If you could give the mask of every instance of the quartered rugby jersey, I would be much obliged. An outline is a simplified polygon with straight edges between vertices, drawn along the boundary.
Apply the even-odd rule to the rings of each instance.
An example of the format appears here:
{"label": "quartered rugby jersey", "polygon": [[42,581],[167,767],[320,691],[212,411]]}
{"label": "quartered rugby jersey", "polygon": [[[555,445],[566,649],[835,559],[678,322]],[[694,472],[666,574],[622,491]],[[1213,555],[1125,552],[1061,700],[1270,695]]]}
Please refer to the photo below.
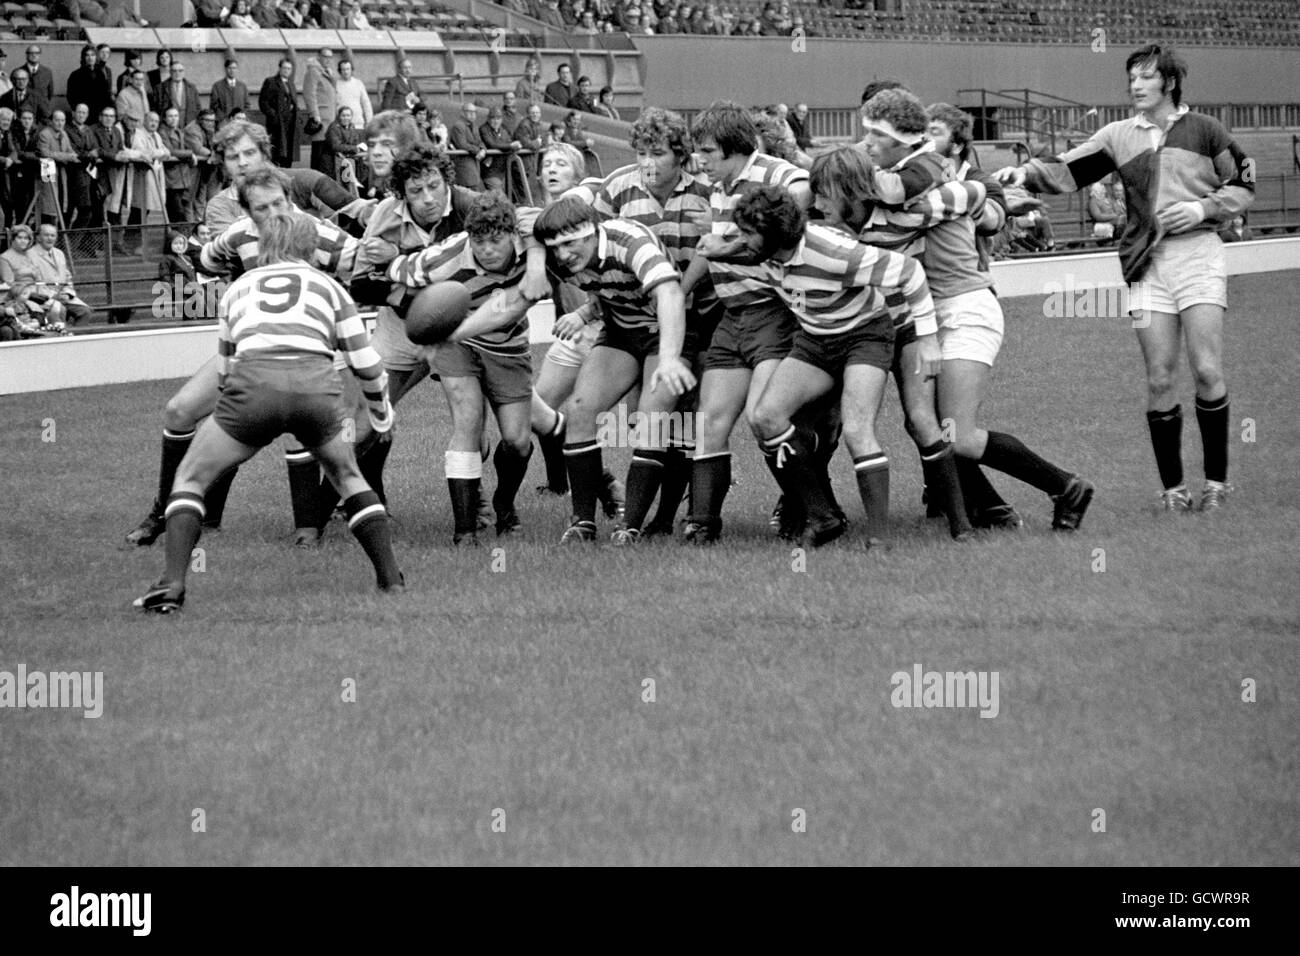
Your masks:
{"label": "quartered rugby jersey", "polygon": [[[201,267],[206,273],[236,275],[256,268],[260,251],[258,228],[251,218],[246,216],[235,221],[223,232],[204,245],[200,253]],[[357,265],[360,248],[359,242],[334,224],[323,220],[312,219],[319,238],[312,265],[345,281],[350,278]],[[295,206],[290,211],[301,213]]]}
{"label": "quartered rugby jersey", "polygon": [[1124,280],[1131,283],[1142,279],[1155,246],[1164,235],[1155,215],[1177,202],[1198,201],[1206,216],[1192,231],[1213,231],[1219,224],[1240,215],[1253,201],[1256,168],[1217,119],[1190,111],[1184,103],[1162,131],[1143,114],[1106,125],[1084,143],[1053,160],[1033,159],[1026,166],[1026,187],[1039,192],[1066,192],[1078,190],[1117,170],[1125,189],[1128,220],[1117,246]]}
{"label": "quartered rugby jersey", "polygon": [[[787,189],[798,182],[808,183],[808,172],[781,159],[754,152],[729,186],[722,182],[714,184],[710,196],[712,217],[711,232],[728,240],[736,238],[738,231],[733,222],[734,210],[743,198],[766,186],[777,186]],[[710,273],[717,295],[729,310],[738,311],[772,299],[774,294],[767,281],[764,267],[709,260]]]}
{"label": "quartered rugby jersey", "polygon": [[665,282],[680,282],[680,274],[652,231],[640,223],[616,218],[597,225],[597,249],[588,267],[568,280],[591,297],[586,309],[594,310],[595,315],[625,328],[658,331],[658,321],[655,299],[648,293]]}
{"label": "quartered rugby jersey", "polygon": [[[402,294],[403,300],[397,312],[404,317],[407,309],[419,289],[439,282],[452,281],[462,283],[470,294],[471,311],[488,302],[496,292],[516,286],[523,278],[526,265],[522,240],[514,236],[515,260],[505,272],[491,272],[483,269],[474,256],[468,233],[463,232],[418,253],[398,257],[388,266],[387,277]],[[524,315],[512,325],[467,339],[465,344],[492,354],[513,356],[528,354],[528,317]]]}
{"label": "quartered rugby jersey", "polygon": [[934,334],[937,330],[935,311],[922,266],[910,257],[867,245],[836,229],[817,223],[809,223],[791,258],[784,262],[769,260],[762,265],[766,283],[796,315],[804,331],[817,336],[841,334],[889,313],[886,297],[894,289],[900,290],[915,322],[917,335]]}

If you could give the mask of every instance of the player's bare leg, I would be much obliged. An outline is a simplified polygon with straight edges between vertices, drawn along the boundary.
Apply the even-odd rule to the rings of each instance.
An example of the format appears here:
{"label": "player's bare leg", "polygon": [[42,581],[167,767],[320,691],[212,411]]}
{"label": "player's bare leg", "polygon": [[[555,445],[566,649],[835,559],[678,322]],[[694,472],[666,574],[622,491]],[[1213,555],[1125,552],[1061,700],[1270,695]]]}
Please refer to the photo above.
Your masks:
{"label": "player's bare leg", "polygon": [[1227,388],[1222,365],[1224,309],[1216,304],[1206,303],[1190,306],[1181,315],[1188,360],[1195,384],[1196,414],[1204,452],[1204,470],[1206,482],[1199,504],[1199,511],[1212,511],[1220,507],[1232,489],[1227,479],[1229,406]]}

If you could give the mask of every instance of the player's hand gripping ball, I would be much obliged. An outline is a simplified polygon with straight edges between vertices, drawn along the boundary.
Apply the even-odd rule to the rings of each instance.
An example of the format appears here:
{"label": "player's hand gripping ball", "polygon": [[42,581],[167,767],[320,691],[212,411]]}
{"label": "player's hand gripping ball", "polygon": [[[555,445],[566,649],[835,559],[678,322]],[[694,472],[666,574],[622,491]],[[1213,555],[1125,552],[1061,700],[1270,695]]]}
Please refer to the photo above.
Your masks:
{"label": "player's hand gripping ball", "polygon": [[433,345],[446,340],[470,313],[471,303],[470,294],[464,285],[458,282],[446,281],[427,286],[417,294],[409,307],[406,318],[406,335],[414,344]]}

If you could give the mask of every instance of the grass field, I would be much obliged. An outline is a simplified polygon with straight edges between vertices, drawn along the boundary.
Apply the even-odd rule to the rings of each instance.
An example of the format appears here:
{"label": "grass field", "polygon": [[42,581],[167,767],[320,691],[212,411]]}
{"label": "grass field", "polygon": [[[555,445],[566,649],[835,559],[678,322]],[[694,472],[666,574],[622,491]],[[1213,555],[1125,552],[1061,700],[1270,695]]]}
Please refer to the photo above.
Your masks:
{"label": "grass field", "polygon": [[[128,606],[161,569],[161,546],[135,553],[116,549],[152,497],[166,382],[8,397],[0,405],[5,454],[0,669],[103,671],[104,714],[96,720],[68,710],[0,710],[0,863],[9,864],[1276,864],[1300,862],[1300,687],[1299,421],[1294,380],[1300,357],[1292,272],[1231,281],[1227,361],[1235,435],[1252,418],[1256,440],[1231,446],[1236,495],[1219,515],[1158,518],[1137,346],[1126,322],[1044,319],[1029,300],[1008,302],[1008,337],[984,419],[1094,481],[1099,493],[1078,535],[1052,535],[1048,499],[1002,475],[993,480],[1027,517],[1025,529],[959,549],[919,513],[919,469],[891,397],[882,430],[894,467],[895,550],[864,554],[858,536],[799,561],[766,531],[774,490],[749,436],[738,436],[726,543],[706,552],[655,542],[633,551],[559,548],[565,506],[524,495],[525,534],[500,552],[453,552],[441,453],[448,420],[438,389],[424,385],[405,401],[388,479],[409,593],[382,600],[361,551],[336,523],[319,553],[293,551],[282,456],[266,452],[240,473],[221,534],[203,539],[207,570],[192,576],[184,614],[145,620]],[[987,720],[972,709],[895,709],[890,675],[923,670],[999,672],[1000,712]],[[1200,448],[1184,369],[1188,475],[1200,476]],[[861,515],[846,458],[835,463],[840,497]],[[1242,702],[1244,678],[1257,682],[1257,702]],[[195,807],[205,811],[206,833],[191,832]],[[356,703],[341,700],[346,678],[356,680]],[[795,808],[806,811],[806,832],[792,832]],[[655,702],[643,702],[643,679],[655,680]],[[1094,808],[1105,810],[1105,832],[1093,832]],[[54,419],[56,441],[42,442],[45,419]],[[491,829],[495,809],[504,810],[505,833]]]}

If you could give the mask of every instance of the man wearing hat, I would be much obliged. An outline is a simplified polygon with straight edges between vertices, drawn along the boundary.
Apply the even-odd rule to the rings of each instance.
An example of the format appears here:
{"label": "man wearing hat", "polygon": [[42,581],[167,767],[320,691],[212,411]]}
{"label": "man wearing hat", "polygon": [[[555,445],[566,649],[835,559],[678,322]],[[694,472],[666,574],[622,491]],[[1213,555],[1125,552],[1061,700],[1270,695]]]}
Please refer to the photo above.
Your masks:
{"label": "man wearing hat", "polygon": [[311,144],[310,164],[312,169],[334,176],[332,157],[327,156],[326,132],[328,125],[335,120],[337,112],[333,50],[327,47],[320,50],[317,56],[308,60],[302,90],[308,116],[305,132],[309,132]]}
{"label": "man wearing hat", "polygon": [[487,122],[480,127],[479,131],[483,147],[487,150],[500,151],[507,155],[486,155],[482,162],[482,176],[485,189],[505,192],[509,174],[509,154],[519,150],[523,144],[514,139],[504,124],[504,117],[502,109],[495,106],[489,109]]}

